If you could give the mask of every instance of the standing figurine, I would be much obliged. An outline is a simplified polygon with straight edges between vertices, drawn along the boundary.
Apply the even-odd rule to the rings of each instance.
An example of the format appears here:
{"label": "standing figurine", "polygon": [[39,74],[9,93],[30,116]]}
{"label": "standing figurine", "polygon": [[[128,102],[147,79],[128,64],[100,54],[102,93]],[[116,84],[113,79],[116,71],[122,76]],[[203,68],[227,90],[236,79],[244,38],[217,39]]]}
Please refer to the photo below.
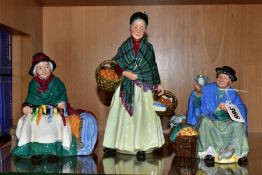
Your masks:
{"label": "standing figurine", "polygon": [[[211,162],[228,163],[237,162],[241,163],[247,160],[246,157],[248,153],[249,149],[247,137],[247,111],[246,107],[237,93],[236,90],[231,88],[230,86],[232,82],[237,81],[235,70],[233,68],[226,66],[216,68],[217,80],[216,82],[208,84],[202,88],[201,110],[203,118],[198,129],[199,135],[198,150],[198,155],[200,159],[205,159],[206,162]],[[243,118],[243,123],[233,120],[229,113],[227,109],[228,104],[232,104],[236,106]]]}
{"label": "standing figurine", "polygon": [[153,47],[147,40],[145,34],[148,24],[148,16],[143,12],[135,12],[130,19],[130,30],[131,36],[119,47],[118,52],[113,59],[116,61],[117,65],[115,69],[124,77],[120,85],[116,90],[112,99],[108,118],[105,131],[103,145],[105,154],[114,154],[117,152],[129,154],[136,154],[138,159],[144,159],[146,153],[151,153],[154,149],[162,147],[165,142],[160,119],[153,107],[154,100],[153,97],[153,93],[156,89],[159,95],[163,95],[164,91],[160,84],[160,79],[157,64],[155,60],[155,56]]}
{"label": "standing figurine", "polygon": [[204,75],[198,75],[194,80],[194,89],[191,93],[189,100],[188,109],[187,119],[187,123],[190,124],[194,126],[198,124],[200,119],[201,109],[200,111],[201,101],[201,97],[202,95],[201,88],[208,83],[208,77]]}

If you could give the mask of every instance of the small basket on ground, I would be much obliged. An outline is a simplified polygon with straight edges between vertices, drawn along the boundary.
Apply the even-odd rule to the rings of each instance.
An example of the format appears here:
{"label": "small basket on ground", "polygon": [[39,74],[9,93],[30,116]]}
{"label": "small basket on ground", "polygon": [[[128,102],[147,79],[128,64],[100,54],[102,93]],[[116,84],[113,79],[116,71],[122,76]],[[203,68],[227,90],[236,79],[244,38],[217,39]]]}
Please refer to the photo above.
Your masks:
{"label": "small basket on ground", "polygon": [[173,146],[173,151],[174,149],[175,156],[182,157],[196,157],[196,152],[197,140],[197,136],[177,136],[176,140],[175,141],[172,146]]}
{"label": "small basket on ground", "polygon": [[166,110],[164,111],[156,111],[157,114],[161,117],[167,116],[168,117],[173,116],[175,114],[175,110],[177,106],[178,102],[177,101],[176,95],[173,93],[169,91],[165,90],[163,95],[161,96],[157,96],[157,94],[154,95],[154,100],[157,101],[158,101],[166,106]]}
{"label": "small basket on ground", "polygon": [[116,67],[116,62],[113,60],[105,60],[98,66],[95,73],[96,79],[97,84],[99,88],[106,91],[111,92],[115,91],[115,89],[119,86],[121,79],[121,75],[117,74],[114,70],[115,65]]}

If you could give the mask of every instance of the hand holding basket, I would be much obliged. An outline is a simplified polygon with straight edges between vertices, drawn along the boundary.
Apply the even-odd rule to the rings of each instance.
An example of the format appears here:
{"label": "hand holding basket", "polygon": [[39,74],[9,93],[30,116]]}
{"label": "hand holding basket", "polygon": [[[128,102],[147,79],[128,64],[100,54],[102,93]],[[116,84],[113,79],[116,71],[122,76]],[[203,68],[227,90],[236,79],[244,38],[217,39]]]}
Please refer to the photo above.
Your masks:
{"label": "hand holding basket", "polygon": [[175,112],[175,108],[176,109],[178,103],[175,94],[169,91],[165,90],[163,95],[161,96],[154,95],[154,100],[159,102],[166,106],[166,110],[164,111],[156,111],[157,114],[161,117],[168,116],[166,117],[173,116]]}

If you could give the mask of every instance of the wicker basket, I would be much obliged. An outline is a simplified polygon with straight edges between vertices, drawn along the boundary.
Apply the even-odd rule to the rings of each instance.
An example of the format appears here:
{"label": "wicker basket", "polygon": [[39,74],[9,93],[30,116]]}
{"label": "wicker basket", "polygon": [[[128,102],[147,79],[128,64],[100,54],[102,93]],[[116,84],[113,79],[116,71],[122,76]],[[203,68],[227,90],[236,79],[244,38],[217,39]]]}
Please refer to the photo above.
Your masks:
{"label": "wicker basket", "polygon": [[161,96],[157,96],[157,94],[154,95],[154,97],[156,101],[163,96],[167,97],[168,98],[172,98],[172,102],[168,107],[167,105],[166,111],[156,111],[157,114],[161,117],[167,116],[168,117],[173,116],[175,114],[175,110],[177,106],[178,102],[177,103],[177,99],[175,95],[175,94],[169,91],[165,90],[163,95]]}
{"label": "wicker basket", "polygon": [[99,88],[109,92],[111,92],[115,91],[115,90],[119,85],[121,80],[121,76],[120,75],[118,79],[110,80],[105,78],[101,76],[100,71],[101,69],[106,68],[111,68],[115,66],[116,64],[117,63],[113,60],[105,60],[107,61],[103,61],[97,68],[95,73],[96,79],[97,84]]}
{"label": "wicker basket", "polygon": [[173,144],[173,148],[175,155],[175,156],[182,157],[196,157],[196,152],[197,140],[197,136],[177,136],[177,137],[174,143]]}

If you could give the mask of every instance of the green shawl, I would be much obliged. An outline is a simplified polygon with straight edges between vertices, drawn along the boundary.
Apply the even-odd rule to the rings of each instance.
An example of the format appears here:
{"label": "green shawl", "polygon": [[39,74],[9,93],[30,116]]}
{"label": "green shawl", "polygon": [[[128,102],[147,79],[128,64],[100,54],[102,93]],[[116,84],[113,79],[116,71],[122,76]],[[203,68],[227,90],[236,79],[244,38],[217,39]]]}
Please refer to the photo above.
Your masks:
{"label": "green shawl", "polygon": [[131,71],[138,75],[138,80],[133,81],[125,77],[122,80],[120,90],[120,94],[121,100],[127,111],[132,117],[133,111],[134,86],[136,84],[143,87],[144,91],[151,89],[152,90],[156,88],[159,83],[160,85],[160,79],[156,62],[155,57],[153,46],[144,38],[143,38],[141,43],[136,58],[134,51],[132,42],[132,38],[130,37],[119,47],[117,55],[113,58],[120,67],[125,71]]}
{"label": "green shawl", "polygon": [[28,95],[25,101],[27,103],[33,106],[37,106],[36,107],[43,105],[55,105],[55,106],[62,101],[67,102],[68,100],[66,92],[66,89],[63,83],[58,77],[54,76],[54,77],[50,82],[48,85],[48,90],[42,93],[38,91],[38,90],[40,86],[38,82],[36,82],[33,78],[30,82],[29,86]]}

